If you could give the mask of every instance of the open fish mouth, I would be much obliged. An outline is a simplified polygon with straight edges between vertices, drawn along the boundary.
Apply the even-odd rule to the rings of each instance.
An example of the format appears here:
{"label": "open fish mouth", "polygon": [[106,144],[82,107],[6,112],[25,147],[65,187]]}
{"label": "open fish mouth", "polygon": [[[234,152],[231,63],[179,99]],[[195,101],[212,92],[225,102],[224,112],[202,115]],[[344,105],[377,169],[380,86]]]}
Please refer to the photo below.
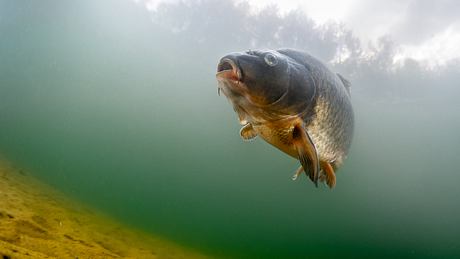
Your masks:
{"label": "open fish mouth", "polygon": [[242,73],[235,61],[228,58],[224,58],[220,60],[217,68],[217,72],[216,77],[219,82],[218,91],[218,95],[222,90],[225,94],[228,90],[239,92],[243,89],[240,88],[243,86],[242,79]]}
{"label": "open fish mouth", "polygon": [[228,58],[222,58],[218,65],[216,77],[219,79],[225,79],[235,81],[242,81],[242,75],[241,71],[235,61],[232,60]]}

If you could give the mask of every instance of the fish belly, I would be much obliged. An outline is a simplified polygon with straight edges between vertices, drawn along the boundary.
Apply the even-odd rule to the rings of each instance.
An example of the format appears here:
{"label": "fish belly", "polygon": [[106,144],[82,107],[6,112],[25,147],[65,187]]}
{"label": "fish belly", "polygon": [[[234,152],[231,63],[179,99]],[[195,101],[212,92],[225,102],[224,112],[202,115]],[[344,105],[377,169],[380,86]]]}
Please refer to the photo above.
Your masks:
{"label": "fish belly", "polygon": [[254,128],[260,137],[270,144],[287,154],[295,158],[298,157],[297,153],[292,142],[292,138],[293,122],[283,122],[281,123],[266,123],[254,126]]}

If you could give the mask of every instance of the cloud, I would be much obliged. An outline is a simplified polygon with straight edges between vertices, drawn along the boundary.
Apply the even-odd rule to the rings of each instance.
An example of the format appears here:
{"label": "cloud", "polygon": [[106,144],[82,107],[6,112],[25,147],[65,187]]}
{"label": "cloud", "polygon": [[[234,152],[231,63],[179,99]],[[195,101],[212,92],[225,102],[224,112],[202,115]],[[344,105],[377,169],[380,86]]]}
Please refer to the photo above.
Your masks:
{"label": "cloud", "polygon": [[388,37],[399,46],[398,59],[411,58],[421,61],[428,61],[440,64],[445,63],[449,60],[460,57],[460,49],[458,39],[460,32],[460,3],[455,0],[389,0],[385,1],[369,0],[361,0],[355,6],[348,16],[344,17],[344,23],[361,39],[365,46],[368,41],[376,42],[381,37]]}
{"label": "cloud", "polygon": [[156,11],[159,5],[166,3],[167,4],[180,2],[180,0],[133,0],[134,2],[139,3],[143,3],[148,10],[152,11]]}
{"label": "cloud", "polygon": [[445,34],[446,30],[453,25],[460,23],[460,3],[455,0],[412,0],[405,10],[402,19],[391,27],[389,33],[399,42],[403,44],[417,45],[422,44],[426,41],[436,37],[440,34]]}
{"label": "cloud", "polygon": [[454,26],[450,26],[443,31],[437,34],[420,44],[414,45],[403,44],[400,47],[399,53],[395,56],[395,61],[401,60],[408,57],[422,61],[428,67],[434,67],[445,64],[451,60],[460,57],[460,30]]}
{"label": "cloud", "polygon": [[371,0],[362,0],[355,5],[352,11],[344,18],[343,22],[352,29],[357,36],[363,40],[363,42],[374,41],[381,37],[390,33],[390,28],[400,21],[403,18],[405,10],[409,4],[411,0],[389,0],[385,1]]}

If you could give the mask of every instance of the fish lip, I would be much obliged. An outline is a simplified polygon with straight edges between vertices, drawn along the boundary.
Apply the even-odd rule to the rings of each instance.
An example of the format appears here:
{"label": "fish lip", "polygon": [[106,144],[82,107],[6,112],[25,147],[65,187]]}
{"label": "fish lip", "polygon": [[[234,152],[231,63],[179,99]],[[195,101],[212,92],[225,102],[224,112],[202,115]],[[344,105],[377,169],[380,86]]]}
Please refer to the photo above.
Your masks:
{"label": "fish lip", "polygon": [[219,82],[218,89],[218,95],[220,96],[221,91],[229,98],[228,91],[241,94],[244,92],[246,88],[243,82],[243,75],[241,70],[238,65],[236,60],[228,57],[223,57],[219,62],[217,69],[216,77]]}
{"label": "fish lip", "polygon": [[242,82],[242,74],[241,70],[238,65],[235,61],[229,58],[222,58],[219,63],[217,69],[216,77],[219,79],[229,80],[237,82]]}

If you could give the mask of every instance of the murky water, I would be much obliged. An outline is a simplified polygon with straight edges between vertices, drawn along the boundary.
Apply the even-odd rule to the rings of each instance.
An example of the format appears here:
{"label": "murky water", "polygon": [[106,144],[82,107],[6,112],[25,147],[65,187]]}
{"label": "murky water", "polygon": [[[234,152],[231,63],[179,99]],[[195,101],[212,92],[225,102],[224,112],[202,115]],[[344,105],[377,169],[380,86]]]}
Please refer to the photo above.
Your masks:
{"label": "murky water", "polygon": [[[259,139],[249,143],[240,141],[236,116],[225,99],[216,95],[215,66],[219,57],[227,52],[226,47],[191,49],[152,23],[145,9],[128,1],[56,1],[24,2],[0,1],[0,153],[44,181],[50,183],[71,196],[107,212],[128,224],[220,257],[365,257],[444,258],[460,256],[460,213],[457,163],[460,140],[460,105],[454,98],[411,101],[377,101],[359,92],[353,95],[356,117],[356,131],[351,153],[344,167],[338,172],[337,187],[332,191],[324,186],[317,188],[304,176],[295,182],[290,179],[299,163]],[[244,48],[234,44],[228,51]]]}

